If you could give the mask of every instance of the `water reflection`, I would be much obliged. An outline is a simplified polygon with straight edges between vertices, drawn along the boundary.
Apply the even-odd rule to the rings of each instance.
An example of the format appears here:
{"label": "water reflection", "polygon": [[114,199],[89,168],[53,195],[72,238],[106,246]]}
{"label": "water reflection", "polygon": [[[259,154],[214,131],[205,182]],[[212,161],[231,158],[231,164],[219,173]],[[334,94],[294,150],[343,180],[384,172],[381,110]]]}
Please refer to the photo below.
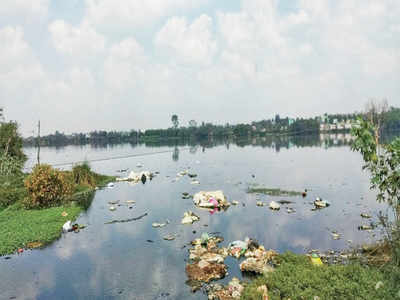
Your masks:
{"label": "water reflection", "polygon": [[[225,141],[209,140],[197,145],[175,143],[171,145],[144,146],[120,145],[99,148],[71,146],[57,149],[45,147],[42,151],[44,161],[58,163],[115,156],[128,158],[93,162],[92,166],[95,171],[112,175],[122,175],[115,170],[127,169],[136,171],[145,170],[161,172],[153,180],[134,185],[125,182],[117,183],[114,189],[99,190],[86,199],[88,209],[80,216],[78,223],[88,226],[77,234],[71,232],[43,250],[28,251],[9,260],[0,259],[0,298],[39,299],[155,299],[163,293],[170,295],[164,299],[205,299],[201,293],[192,294],[184,284],[186,280],[185,265],[188,255],[185,245],[205,231],[221,233],[225,240],[222,246],[226,246],[230,241],[241,240],[248,236],[256,239],[267,248],[283,251],[290,250],[301,253],[309,249],[341,249],[349,246],[348,239],[354,247],[366,241],[379,239],[379,232],[361,232],[356,229],[363,221],[359,213],[365,212],[375,216],[377,211],[385,209],[384,205],[376,203],[374,194],[369,189],[369,176],[361,170],[362,160],[359,154],[350,151],[346,136],[328,136],[263,138],[238,141]],[[230,202],[237,199],[239,205],[211,214],[206,210],[197,209],[190,199],[182,199],[182,192],[193,194],[201,190],[215,190],[222,189]],[[294,197],[275,197],[246,193],[247,187],[254,182],[268,187],[299,191],[309,189],[308,198]],[[272,211],[265,207],[256,207],[256,201],[286,200],[295,201],[289,205],[282,205],[281,211]],[[180,225],[184,212],[192,209],[200,217],[200,221],[190,225]],[[317,196],[329,200],[332,204],[329,208],[312,212],[312,202]],[[192,185],[189,177],[185,176],[175,181],[177,173],[190,167],[190,172],[198,174],[200,185]],[[242,277],[236,260],[227,259],[230,276],[221,282],[228,282],[232,276]],[[132,210],[124,205],[111,212],[107,203],[112,200],[119,200],[122,204],[129,200],[136,200]],[[148,212],[145,218],[128,223],[104,224],[112,220],[137,217]],[[164,222],[168,218],[169,224],[162,228],[152,228],[152,222]],[[336,230],[343,235],[340,240],[332,240],[331,230]],[[169,234],[177,235],[175,241],[164,241],[163,237]],[[128,155],[164,151],[156,155],[136,156]],[[296,212],[291,214],[286,213],[286,206],[294,208]],[[139,161],[144,168],[137,168]],[[34,161],[34,152],[29,158]]]}

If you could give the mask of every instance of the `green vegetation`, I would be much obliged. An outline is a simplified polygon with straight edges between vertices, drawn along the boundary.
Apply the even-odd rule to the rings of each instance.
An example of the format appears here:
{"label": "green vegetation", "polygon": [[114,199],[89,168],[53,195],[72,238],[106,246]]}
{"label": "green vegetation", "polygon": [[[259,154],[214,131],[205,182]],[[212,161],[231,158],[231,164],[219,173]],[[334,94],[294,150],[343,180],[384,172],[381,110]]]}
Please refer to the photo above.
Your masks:
{"label": "green vegetation", "polygon": [[24,174],[22,170],[26,157],[22,150],[22,139],[18,133],[16,123],[11,123],[0,124],[0,239],[0,255],[10,254],[19,248],[39,247],[49,243],[60,236],[62,225],[68,220],[75,220],[80,213],[89,207],[94,195],[94,188],[115,180],[116,178],[93,173],[87,163],[74,166],[72,171],[61,171],[44,164],[35,166],[31,174]]}
{"label": "green vegetation", "polygon": [[[62,225],[68,220],[75,220],[78,215],[82,212],[82,207],[78,205],[73,205],[69,204],[60,206],[43,209],[38,209],[28,210],[24,209],[20,203],[17,203],[0,212],[0,255],[6,255],[14,252],[19,248],[27,248],[29,243],[34,242],[38,242],[44,245],[48,244],[58,238],[61,234]],[[67,213],[67,216],[62,216],[63,211]]]}
{"label": "green vegetation", "polygon": [[[363,266],[357,263],[347,265],[313,266],[306,256],[293,254],[288,252],[279,256],[280,264],[275,271],[259,277],[251,282],[245,289],[240,299],[262,299],[261,294],[257,291],[257,287],[265,284],[268,288],[270,300],[287,299],[314,299],[315,295],[322,299],[395,299],[398,295],[400,287],[398,283],[399,275],[392,269],[388,269],[382,270],[375,267]],[[383,282],[382,286],[376,289],[378,282]]]}
{"label": "green vegetation", "polygon": [[282,190],[278,188],[270,188],[255,186],[251,186],[247,188],[247,193],[256,193],[263,194],[271,196],[301,196],[302,194],[302,192],[292,191]]}

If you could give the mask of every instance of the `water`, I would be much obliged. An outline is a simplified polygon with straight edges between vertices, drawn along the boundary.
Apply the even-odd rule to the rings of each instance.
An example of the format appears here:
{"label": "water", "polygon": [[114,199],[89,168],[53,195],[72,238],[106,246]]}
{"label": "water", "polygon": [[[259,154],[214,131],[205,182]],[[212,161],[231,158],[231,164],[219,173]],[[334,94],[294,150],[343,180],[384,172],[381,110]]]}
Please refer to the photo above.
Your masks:
{"label": "water", "polygon": [[[348,247],[348,240],[352,240],[352,246],[376,240],[380,232],[359,232],[357,226],[368,223],[359,216],[362,211],[376,216],[377,210],[387,210],[384,205],[376,203],[374,193],[369,190],[369,176],[361,170],[362,160],[360,155],[351,151],[342,138],[326,142],[319,139],[296,138],[278,142],[262,140],[244,142],[239,145],[214,143],[212,147],[204,146],[157,147],[122,145],[105,147],[71,146],[60,148],[41,148],[41,162],[60,163],[125,156],[166,151],[160,154],[94,162],[90,165],[97,172],[114,175],[118,169],[160,171],[159,175],[150,182],[133,186],[126,182],[116,183],[114,188],[97,191],[90,208],[78,218],[78,223],[89,226],[78,234],[69,233],[43,250],[26,251],[21,255],[15,255],[9,260],[0,259],[0,300],[15,297],[19,299],[206,299],[201,292],[192,294],[186,285],[185,262],[188,257],[188,247],[182,247],[205,231],[220,232],[225,239],[224,246],[235,240],[253,237],[266,247],[280,251],[290,250],[301,254],[310,249],[337,250]],[[267,187],[301,191],[305,188],[310,189],[307,198],[291,197],[296,213],[287,214],[284,204],[278,213],[256,205],[257,198],[265,202],[286,199],[282,197],[259,196],[245,193],[251,183],[261,184]],[[238,200],[240,205],[231,207],[226,211],[213,214],[196,208],[190,199],[181,199],[182,192],[194,193],[201,190],[211,190],[222,189],[229,201]],[[180,225],[183,213],[190,209],[200,216],[201,220],[193,225]],[[178,172],[189,168],[190,172],[198,174],[199,185],[191,185],[188,176],[172,182]],[[136,200],[132,210],[123,205],[112,213],[107,202],[112,200]],[[328,208],[318,211],[311,211],[313,200],[318,196],[328,200],[333,204]],[[226,262],[229,268],[229,277],[221,282],[227,282],[233,275],[242,278],[236,260],[227,257]],[[144,218],[133,222],[104,225],[107,221],[136,217],[148,212]],[[36,156],[35,149],[29,148],[25,150],[30,158],[26,167],[32,166]],[[160,229],[152,228],[152,222],[164,222],[168,219],[171,223]],[[170,233],[178,235],[174,241],[165,241],[162,237]],[[333,240],[331,233],[334,229],[343,235],[340,240]],[[142,169],[135,167],[139,163],[144,164]]]}

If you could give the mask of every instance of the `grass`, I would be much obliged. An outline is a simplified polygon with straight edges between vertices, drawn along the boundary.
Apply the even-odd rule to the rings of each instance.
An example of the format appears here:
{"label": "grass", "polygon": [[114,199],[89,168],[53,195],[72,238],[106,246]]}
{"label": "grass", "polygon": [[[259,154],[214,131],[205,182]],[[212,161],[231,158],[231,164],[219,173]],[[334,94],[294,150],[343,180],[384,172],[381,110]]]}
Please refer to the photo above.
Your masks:
{"label": "grass", "polygon": [[247,190],[247,193],[256,193],[263,194],[271,196],[301,196],[302,194],[302,192],[292,191],[282,190],[278,188],[270,188],[254,186],[250,186]]}
{"label": "grass", "polygon": [[[307,257],[288,252],[279,256],[280,264],[275,271],[267,275],[258,277],[249,284],[242,293],[241,299],[262,299],[262,295],[257,291],[257,287],[265,284],[268,288],[270,300],[287,299],[314,299],[315,295],[322,299],[395,299],[400,296],[400,274],[399,269],[389,265],[381,269],[376,267],[368,266],[363,266],[357,263],[347,264],[349,265],[312,266]],[[376,289],[377,282],[382,282],[383,284],[380,288]]]}
{"label": "grass", "polygon": [[[75,185],[74,194],[57,206],[48,208],[34,209],[25,209],[22,204],[23,199],[28,196],[23,181],[26,175],[16,177],[4,177],[0,178],[0,255],[4,255],[13,253],[19,248],[28,248],[28,243],[37,242],[45,246],[60,237],[63,224],[69,220],[74,221],[82,211],[86,210],[90,205],[94,197],[94,188],[86,184]],[[115,181],[115,177],[92,173],[97,187],[105,186],[108,182]],[[63,218],[62,214],[65,211],[68,215]]]}
{"label": "grass", "polygon": [[[36,210],[26,210],[18,203],[17,203],[0,212],[0,255],[6,255],[14,252],[19,248],[25,248],[29,242],[39,242],[45,245],[50,243],[60,237],[62,225],[68,220],[75,220],[82,210],[82,207],[78,205],[62,205],[62,206]],[[64,211],[69,214],[63,218],[62,214]]]}

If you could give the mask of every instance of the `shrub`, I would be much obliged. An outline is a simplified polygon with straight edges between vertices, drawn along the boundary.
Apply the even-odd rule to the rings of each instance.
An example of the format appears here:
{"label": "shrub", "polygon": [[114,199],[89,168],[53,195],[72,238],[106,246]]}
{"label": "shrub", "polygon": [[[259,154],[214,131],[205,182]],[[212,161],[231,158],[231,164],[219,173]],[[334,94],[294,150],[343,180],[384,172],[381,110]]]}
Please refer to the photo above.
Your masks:
{"label": "shrub", "polygon": [[53,206],[60,203],[62,199],[72,194],[74,186],[71,176],[64,172],[54,169],[49,165],[44,164],[42,165],[36,165],[31,174],[26,179],[24,182],[28,192],[28,197],[25,197],[24,204],[27,208],[46,207]]}
{"label": "shrub", "polygon": [[90,165],[86,162],[82,163],[84,164],[74,166],[72,170],[72,174],[73,178],[75,184],[79,185],[83,185],[91,187],[95,187],[96,186],[96,182],[94,174],[91,170]]}

